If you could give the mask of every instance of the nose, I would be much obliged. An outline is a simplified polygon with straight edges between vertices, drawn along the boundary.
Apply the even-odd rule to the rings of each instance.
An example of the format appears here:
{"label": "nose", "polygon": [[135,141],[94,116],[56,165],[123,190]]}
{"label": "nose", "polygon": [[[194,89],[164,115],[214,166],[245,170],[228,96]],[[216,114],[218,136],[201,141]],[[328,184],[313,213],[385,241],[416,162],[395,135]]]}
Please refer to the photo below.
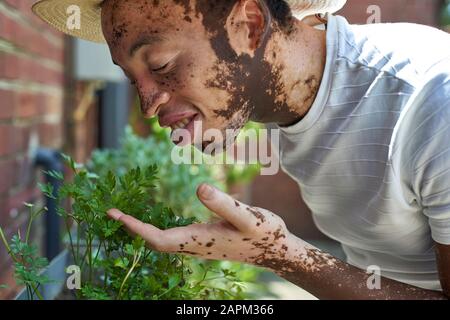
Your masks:
{"label": "nose", "polygon": [[170,95],[168,92],[160,90],[156,87],[150,88],[147,90],[139,90],[139,94],[141,102],[141,111],[144,117],[149,118],[153,117],[157,115],[159,111],[161,106],[168,103],[170,99]]}

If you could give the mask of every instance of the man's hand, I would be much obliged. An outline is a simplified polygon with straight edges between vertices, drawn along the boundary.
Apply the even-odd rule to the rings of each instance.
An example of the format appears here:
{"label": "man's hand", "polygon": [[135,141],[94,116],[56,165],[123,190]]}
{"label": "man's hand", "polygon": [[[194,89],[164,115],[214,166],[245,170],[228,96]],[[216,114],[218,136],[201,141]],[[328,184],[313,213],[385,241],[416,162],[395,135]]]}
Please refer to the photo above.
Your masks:
{"label": "man's hand", "polygon": [[285,224],[281,218],[266,210],[248,206],[239,202],[228,195],[206,184],[202,184],[198,189],[197,194],[199,199],[206,207],[223,219],[219,222],[208,224],[194,224],[189,226],[170,229],[163,231],[151,225],[145,224],[138,220],[115,209],[109,210],[108,215],[115,220],[122,222],[128,231],[133,234],[140,235],[147,243],[149,247],[158,251],[172,253],[180,253],[210,259],[223,259],[244,262],[264,266],[268,266],[271,262],[285,259],[288,252],[288,243],[290,236]]}
{"label": "man's hand", "polygon": [[[223,259],[244,262],[268,268],[282,277],[301,287],[321,299],[448,299],[443,293],[422,289],[382,277],[380,290],[371,290],[367,285],[369,275],[365,271],[338,260],[332,256],[317,249],[289,233],[282,219],[269,211],[244,205],[226,194],[204,183],[197,189],[198,197],[205,206],[222,218],[219,222],[208,224],[194,224],[189,226],[163,230],[142,222],[115,209],[109,210],[108,215],[112,218],[122,222],[129,232],[141,236],[151,248],[162,252],[187,254],[208,259]],[[447,260],[442,256],[443,266]]]}

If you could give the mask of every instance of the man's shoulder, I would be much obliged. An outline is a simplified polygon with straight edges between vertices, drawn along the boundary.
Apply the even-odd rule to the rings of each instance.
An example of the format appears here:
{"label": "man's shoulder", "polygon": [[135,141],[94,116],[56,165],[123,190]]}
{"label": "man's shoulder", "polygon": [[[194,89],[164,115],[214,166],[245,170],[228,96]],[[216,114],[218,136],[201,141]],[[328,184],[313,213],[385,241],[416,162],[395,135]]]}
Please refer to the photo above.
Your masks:
{"label": "man's shoulder", "polygon": [[[450,58],[435,64],[424,76],[423,81],[421,86],[416,88],[410,99],[405,107],[402,111],[394,131],[391,146],[391,156],[396,158],[391,161],[399,161],[404,175],[410,175],[417,170],[422,164],[429,163],[440,154],[450,149]],[[426,169],[426,166],[422,166],[422,171]]]}
{"label": "man's shoulder", "polygon": [[344,18],[339,18],[339,47],[338,54],[339,58],[392,75],[414,86],[418,86],[426,76],[430,69],[446,60],[450,59],[450,35],[436,28],[410,23],[386,23],[362,25],[349,25]]}

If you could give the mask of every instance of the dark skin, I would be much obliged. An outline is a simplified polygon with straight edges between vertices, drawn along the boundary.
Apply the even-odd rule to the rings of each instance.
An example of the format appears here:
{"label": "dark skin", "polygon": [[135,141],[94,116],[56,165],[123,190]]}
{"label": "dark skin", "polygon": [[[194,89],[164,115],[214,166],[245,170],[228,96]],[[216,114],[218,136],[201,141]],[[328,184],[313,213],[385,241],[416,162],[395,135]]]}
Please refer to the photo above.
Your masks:
{"label": "dark skin", "polygon": [[[248,120],[286,125],[298,122],[307,113],[313,102],[322,78],[326,55],[326,33],[310,27],[306,22],[295,21],[287,28],[276,23],[263,2],[252,0],[224,1],[181,1],[107,0],[102,7],[102,26],[114,61],[121,66],[137,88],[141,99],[143,113],[147,117],[164,116],[177,110],[199,113],[204,129],[214,128],[221,130],[232,129],[239,131]],[[447,299],[450,295],[450,246],[436,243],[437,261],[443,292],[426,290],[385,278],[381,278],[381,290],[369,290],[366,285],[369,274],[313,247],[289,232],[282,218],[264,209],[250,207],[207,185],[198,187],[198,197],[203,204],[221,219],[216,223],[198,224],[164,231],[143,223],[115,209],[108,212],[111,218],[122,222],[130,233],[142,236],[150,247],[158,251],[185,254],[210,259],[223,259],[248,263],[267,268],[308,291],[320,299]],[[196,132],[194,139],[202,139]],[[211,142],[202,140],[203,145]]]}

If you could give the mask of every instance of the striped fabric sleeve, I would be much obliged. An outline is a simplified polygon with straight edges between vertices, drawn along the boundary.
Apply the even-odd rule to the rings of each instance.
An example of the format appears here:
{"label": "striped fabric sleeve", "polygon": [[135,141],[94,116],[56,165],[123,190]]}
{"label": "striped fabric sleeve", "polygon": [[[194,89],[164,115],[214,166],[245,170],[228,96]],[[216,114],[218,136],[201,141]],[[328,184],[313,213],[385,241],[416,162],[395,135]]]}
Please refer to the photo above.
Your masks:
{"label": "striped fabric sleeve", "polygon": [[422,99],[418,115],[414,124],[411,139],[415,145],[412,149],[410,166],[412,182],[419,204],[428,220],[430,226],[432,238],[438,243],[450,246],[450,73],[445,73],[433,79],[428,85],[428,94]]}

